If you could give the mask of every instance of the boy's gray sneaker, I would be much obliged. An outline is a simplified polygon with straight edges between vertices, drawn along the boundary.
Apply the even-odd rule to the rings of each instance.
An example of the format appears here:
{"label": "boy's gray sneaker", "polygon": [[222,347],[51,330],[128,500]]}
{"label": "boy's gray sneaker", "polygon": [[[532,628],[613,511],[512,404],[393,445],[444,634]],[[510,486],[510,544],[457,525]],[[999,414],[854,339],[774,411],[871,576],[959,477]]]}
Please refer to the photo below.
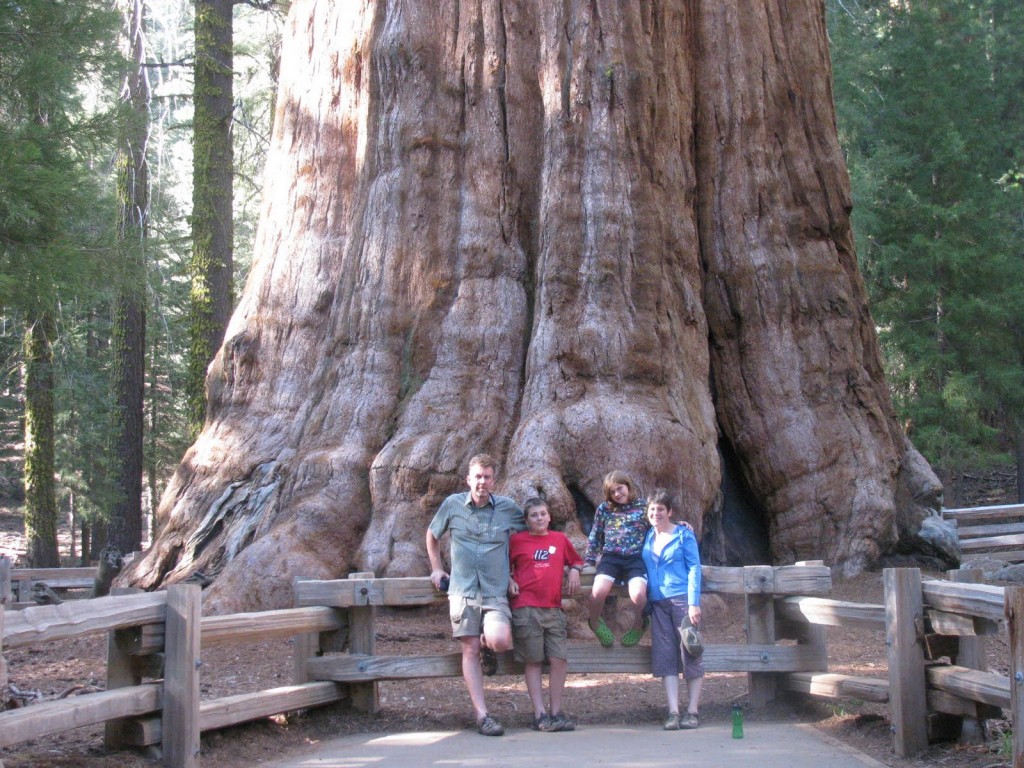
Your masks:
{"label": "boy's gray sneaker", "polygon": [[500,736],[504,734],[504,728],[497,720],[488,714],[481,718],[477,723],[477,729],[480,734],[487,736]]}
{"label": "boy's gray sneaker", "polygon": [[670,712],[664,723],[663,728],[665,730],[672,731],[679,730],[681,726],[679,713],[675,712]]}
{"label": "boy's gray sneaker", "polygon": [[555,730],[553,720],[550,716],[544,714],[535,718],[532,725],[533,730],[544,732],[551,732]]}
{"label": "boy's gray sneaker", "polygon": [[699,727],[700,721],[699,714],[690,712],[688,712],[679,720],[679,727],[682,729],[695,729]]}
{"label": "boy's gray sneaker", "polygon": [[559,713],[551,716],[552,727],[551,730],[558,732],[575,730],[575,723],[563,713]]}

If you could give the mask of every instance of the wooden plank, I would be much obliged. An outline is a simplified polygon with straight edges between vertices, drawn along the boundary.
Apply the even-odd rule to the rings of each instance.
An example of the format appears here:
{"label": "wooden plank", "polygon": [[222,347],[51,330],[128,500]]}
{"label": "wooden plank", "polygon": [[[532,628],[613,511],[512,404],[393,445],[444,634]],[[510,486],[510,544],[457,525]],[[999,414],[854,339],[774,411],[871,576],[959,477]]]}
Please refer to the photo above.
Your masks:
{"label": "wooden plank", "polygon": [[[1024,587],[1007,587],[1005,591],[1005,614],[1007,622],[1009,643],[1009,680],[1013,681],[1012,686],[1008,684],[1012,723],[1018,724],[1024,723]],[[1015,727],[1012,734],[1013,751],[1013,768],[1024,768],[1024,727]]]}
{"label": "wooden plank", "polygon": [[[332,682],[315,682],[309,684],[289,686],[242,694],[205,701],[200,704],[200,728],[203,733],[278,714],[330,704],[343,700],[345,696],[345,686]],[[160,718],[139,718],[129,720],[125,730],[126,743],[131,746],[140,747],[158,744],[163,740]]]}
{"label": "wooden plank", "polygon": [[9,648],[14,648],[94,634],[141,624],[158,623],[165,620],[167,599],[165,591],[121,596],[110,596],[88,600],[68,602],[59,605],[31,607],[9,615],[3,631],[3,646]]}
{"label": "wooden plank", "polygon": [[165,628],[163,624],[146,624],[114,631],[114,635],[116,644],[124,653],[135,656],[139,656],[163,652],[165,643]]}
{"label": "wooden plank", "polygon": [[964,584],[933,580],[923,580],[922,585],[925,605],[942,610],[999,621],[1003,618],[1004,588],[985,584]]}
{"label": "wooden plank", "polygon": [[1019,522],[969,526],[959,527],[957,532],[960,539],[973,539],[990,536],[998,536],[1018,534],[1024,534],[1024,521]]}
{"label": "wooden plank", "polygon": [[980,637],[999,634],[999,625],[995,620],[978,618],[939,610],[934,608],[927,608],[926,612],[934,632],[963,638],[972,637]]}
{"label": "wooden plank", "polygon": [[[107,643],[106,690],[112,690],[136,686],[141,683],[141,678],[136,674],[132,664],[132,656],[124,651],[117,642],[116,637],[118,630],[108,632]],[[104,746],[112,751],[125,746],[122,734],[122,728],[124,721],[120,719],[112,719],[105,722],[104,735]],[[116,596],[118,588],[113,588],[112,595]]]}
{"label": "wooden plank", "polygon": [[859,677],[842,674],[814,672],[798,672],[784,675],[784,684],[787,690],[826,699],[837,700],[854,698],[868,701],[887,702],[889,698],[889,680]]}
{"label": "wooden plank", "polygon": [[3,630],[5,623],[5,615],[7,612],[6,607],[0,602],[0,691],[8,684],[8,670],[7,663],[3,655]]}
{"label": "wooden plank", "polygon": [[0,748],[79,727],[100,724],[111,718],[139,716],[158,711],[161,707],[161,686],[153,683],[140,686],[87,694],[44,703],[0,713]]}
{"label": "wooden plank", "polygon": [[[774,606],[774,569],[770,566],[748,566],[743,569],[744,576],[745,600],[745,624],[747,643],[759,645],[774,645],[776,641]],[[758,671],[748,673],[748,699],[751,707],[762,708],[775,699],[777,684],[774,674]]]}
{"label": "wooden plank", "polygon": [[775,600],[777,614],[793,621],[804,621],[820,625],[885,631],[885,607],[880,604],[864,604],[813,597],[786,597]]}
{"label": "wooden plank", "polygon": [[[376,607],[371,603],[366,605],[353,607],[348,610],[349,634],[349,649],[352,654],[373,656],[375,652],[375,629]],[[377,682],[370,682],[353,684],[349,689],[353,708],[359,711],[374,713],[379,709],[379,694]],[[356,573],[349,576],[350,580],[366,581],[373,578],[373,573]]]}
{"label": "wooden plank", "polygon": [[0,606],[5,606],[10,607],[15,601],[13,593],[12,580],[12,561],[5,555],[0,554]]}
{"label": "wooden plank", "polygon": [[[958,650],[952,661],[960,666],[981,671],[986,670],[985,657],[985,643],[976,630],[975,622],[987,622],[989,626],[999,626],[989,620],[971,619],[970,632],[958,632]],[[984,728],[976,709],[962,718],[958,735],[960,743],[983,743],[985,739]],[[964,583],[982,583],[984,579],[983,572],[975,569],[953,569],[946,572],[946,576],[951,582]],[[944,617],[950,615],[943,612]],[[937,626],[934,619],[933,626]]]}
{"label": "wooden plank", "polygon": [[159,744],[161,740],[161,721],[159,717],[124,718],[123,722],[122,735],[126,746],[135,747],[142,747]]}
{"label": "wooden plank", "polygon": [[203,731],[214,730],[281,713],[330,704],[343,699],[346,695],[345,686],[332,682],[313,682],[300,685],[288,686],[225,697],[204,702],[200,706],[200,726]]}
{"label": "wooden plank", "polygon": [[918,638],[917,621],[923,617],[921,575],[918,569],[885,568],[883,572],[886,613],[886,640],[889,672],[890,716],[893,727],[894,752],[901,757],[911,757],[927,748],[926,684],[923,652]]}
{"label": "wooden plank", "polygon": [[199,666],[201,611],[201,590],[198,585],[176,584],[167,589],[165,637],[166,671],[162,720],[162,745],[164,764],[169,768],[198,768],[200,739],[199,718],[200,691],[199,680]]}
{"label": "wooden plank", "polygon": [[942,509],[943,518],[961,521],[969,520],[1024,517],[1024,504],[1013,504],[1011,505],[997,505],[968,508],[960,508]]}
{"label": "wooden plank", "polygon": [[1011,703],[1009,678],[995,673],[970,669],[956,665],[930,665],[926,671],[927,685],[963,698],[1000,707],[1009,707]]}
{"label": "wooden plank", "polygon": [[1003,711],[1000,707],[963,698],[954,694],[935,688],[929,688],[927,693],[928,707],[930,711],[963,717],[972,716],[976,713],[980,719],[1003,719]]}
{"label": "wooden plank", "polygon": [[997,550],[980,553],[979,554],[986,558],[990,558],[1004,561],[1008,563],[1019,563],[1024,562],[1024,550]]}
{"label": "wooden plank", "polygon": [[203,649],[229,644],[280,637],[288,637],[302,633],[331,631],[341,629],[344,623],[335,609],[321,606],[307,607],[203,617],[201,624],[201,640]]}
{"label": "wooden plank", "polygon": [[995,536],[964,540],[960,540],[961,552],[967,553],[996,548],[1003,548],[1016,547],[1024,545],[1024,534],[1015,535]]}
{"label": "wooden plank", "polygon": [[445,600],[447,596],[435,589],[428,577],[408,577],[404,578],[320,580],[301,580],[296,583],[296,602],[300,607],[315,605],[347,608],[357,606],[377,605],[406,606],[427,605]]}
{"label": "wooden plank", "polygon": [[16,580],[26,579],[36,581],[44,581],[50,584],[52,580],[65,579],[72,579],[82,581],[88,580],[90,587],[98,569],[94,566],[87,567],[45,568],[25,568],[13,569],[12,578]]}
{"label": "wooden plank", "polygon": [[[376,656],[340,654],[311,658],[307,663],[307,673],[311,679],[357,682],[447,677],[461,677],[461,654],[454,653],[440,656]],[[825,661],[821,653],[809,646],[707,645],[702,659],[706,672],[759,672],[814,671],[822,669]],[[568,673],[650,674],[650,647],[641,646],[630,648],[618,646],[607,649],[589,645],[570,645],[567,650]],[[523,666],[514,661],[512,652],[499,655],[498,675],[522,675]]]}
{"label": "wooden plank", "polygon": [[[408,577],[404,578],[315,580],[300,580],[295,583],[296,602],[298,606],[327,606],[345,608],[363,605],[390,606],[404,606],[427,605],[446,600],[446,595],[436,590],[428,577]],[[774,568],[774,595],[805,595],[830,594],[832,587],[831,570],[823,566],[780,566]],[[702,565],[702,593],[736,594],[757,593],[764,589],[759,585],[745,583],[743,568]],[[588,594],[593,581],[593,573],[584,573],[581,577],[581,594]]]}

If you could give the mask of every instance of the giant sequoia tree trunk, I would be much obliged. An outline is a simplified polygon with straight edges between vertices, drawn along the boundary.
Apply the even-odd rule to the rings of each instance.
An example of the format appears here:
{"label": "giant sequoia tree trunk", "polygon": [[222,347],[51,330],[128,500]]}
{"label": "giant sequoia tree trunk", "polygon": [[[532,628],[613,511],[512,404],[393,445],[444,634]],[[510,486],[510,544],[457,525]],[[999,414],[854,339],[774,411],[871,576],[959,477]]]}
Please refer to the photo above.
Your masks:
{"label": "giant sequoia tree trunk", "polygon": [[571,533],[601,499],[601,477],[615,467],[635,473],[644,488],[674,487],[721,553],[734,533],[722,517],[723,443],[769,536],[770,556],[777,562],[818,557],[852,574],[887,550],[940,489],[929,469],[903,437],[891,408],[851,239],[849,188],[836,135],[822,5],[816,0],[740,2],[397,2],[300,2],[293,4],[284,46],[275,136],[255,267],[209,376],[210,418],[161,503],[163,532],[129,579],[149,588],[200,570],[218,577],[208,596],[215,609],[286,604],[293,577],[333,577],[356,568],[394,576],[427,572],[422,533],[442,496],[463,486],[467,457],[484,450],[504,459],[499,484],[510,495],[543,494]]}

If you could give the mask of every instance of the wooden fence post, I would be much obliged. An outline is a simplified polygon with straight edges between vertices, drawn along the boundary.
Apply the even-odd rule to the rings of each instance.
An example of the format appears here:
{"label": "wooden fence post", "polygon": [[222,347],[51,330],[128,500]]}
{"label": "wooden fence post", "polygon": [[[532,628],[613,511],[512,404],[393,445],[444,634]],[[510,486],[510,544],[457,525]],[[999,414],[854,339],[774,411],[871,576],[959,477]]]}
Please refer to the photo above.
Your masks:
{"label": "wooden fence post", "polygon": [[163,691],[162,740],[164,766],[171,768],[197,768],[199,763],[200,731],[199,715],[200,697],[200,684],[201,587],[193,584],[177,584],[168,587],[165,635],[165,675]]}
{"label": "wooden fence post", "polygon": [[6,555],[0,555],[0,690],[8,684],[7,663],[3,656],[3,643],[4,613],[13,602],[11,587],[11,561]]}
{"label": "wooden fence post", "polygon": [[8,683],[7,663],[3,655],[3,634],[5,619],[6,606],[0,602],[0,689],[4,688]]}
{"label": "wooden fence post", "polygon": [[[375,651],[375,629],[374,625],[376,610],[374,606],[368,604],[349,608],[349,653],[373,655]],[[371,713],[376,712],[379,707],[379,697],[378,682],[356,683],[351,685],[351,701],[354,709]],[[348,579],[371,580],[376,575],[372,572],[351,573]],[[369,586],[363,586],[361,594],[369,599]]]}
{"label": "wooden fence post", "polygon": [[[955,663],[960,666],[983,671],[986,669],[985,658],[985,642],[982,636],[959,636],[958,641],[958,651]],[[982,743],[985,738],[983,722],[978,716],[962,718],[959,743]],[[983,583],[984,579],[983,571],[976,569],[963,570],[959,569],[947,570],[946,576],[951,582],[966,583]],[[979,707],[975,706],[976,714]]]}
{"label": "wooden fence post", "polygon": [[11,607],[14,602],[13,590],[11,581],[12,561],[5,555],[0,555],[0,605]]}
{"label": "wooden fence post", "polygon": [[[294,684],[299,685],[309,682],[309,676],[307,670],[307,660],[320,654],[321,649],[320,634],[315,633],[303,633],[296,635],[292,638],[293,680]],[[299,607],[297,583],[300,579],[296,578],[292,581],[294,595],[296,595],[295,606]]]}
{"label": "wooden fence post", "polygon": [[[133,671],[132,657],[120,648],[116,640],[117,630],[108,632],[107,647],[107,668],[106,689],[111,690],[140,684],[142,678]],[[113,750],[125,746],[124,731],[126,719],[108,720],[105,724],[104,743],[107,748]],[[134,588],[117,587],[111,590],[111,596],[131,594],[140,591]]]}
{"label": "wooden fence post", "polygon": [[1013,728],[1012,732],[1013,748],[1013,768],[1024,768],[1024,727],[1020,727],[1024,720],[1024,587],[1006,586],[1004,596],[1004,610],[1007,621],[1009,644],[1009,663],[1010,693]]}
{"label": "wooden fence post", "polygon": [[[818,649],[821,658],[825,660],[824,671],[828,670],[827,653],[827,635],[825,625],[807,623],[798,625],[797,640],[799,645],[807,645]],[[793,563],[797,566],[824,566],[824,560],[809,560]]]}
{"label": "wooden fence post", "polygon": [[921,631],[923,627],[923,598],[920,569],[887,568],[882,571],[885,597],[886,640],[889,675],[889,702],[893,733],[894,752],[901,757],[912,756],[924,750],[928,745],[927,724],[926,680],[923,648],[921,642]]}
{"label": "wooden fence post", "polygon": [[[746,621],[747,644],[774,645],[776,640],[774,606],[774,570],[772,566],[745,566],[743,570],[745,590]],[[748,697],[751,706],[756,708],[765,706],[775,698],[777,686],[777,675],[773,673],[748,672]]]}

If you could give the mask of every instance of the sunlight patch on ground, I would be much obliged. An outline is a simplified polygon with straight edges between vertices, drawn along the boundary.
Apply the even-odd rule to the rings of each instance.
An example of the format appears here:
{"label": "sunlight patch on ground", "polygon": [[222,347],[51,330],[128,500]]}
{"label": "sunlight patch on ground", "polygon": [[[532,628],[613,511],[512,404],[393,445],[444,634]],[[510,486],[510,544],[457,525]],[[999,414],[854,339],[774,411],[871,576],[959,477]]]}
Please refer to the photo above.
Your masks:
{"label": "sunlight patch on ground", "polygon": [[435,744],[457,735],[458,731],[421,732],[393,734],[370,740],[367,744],[380,745],[419,746]]}

